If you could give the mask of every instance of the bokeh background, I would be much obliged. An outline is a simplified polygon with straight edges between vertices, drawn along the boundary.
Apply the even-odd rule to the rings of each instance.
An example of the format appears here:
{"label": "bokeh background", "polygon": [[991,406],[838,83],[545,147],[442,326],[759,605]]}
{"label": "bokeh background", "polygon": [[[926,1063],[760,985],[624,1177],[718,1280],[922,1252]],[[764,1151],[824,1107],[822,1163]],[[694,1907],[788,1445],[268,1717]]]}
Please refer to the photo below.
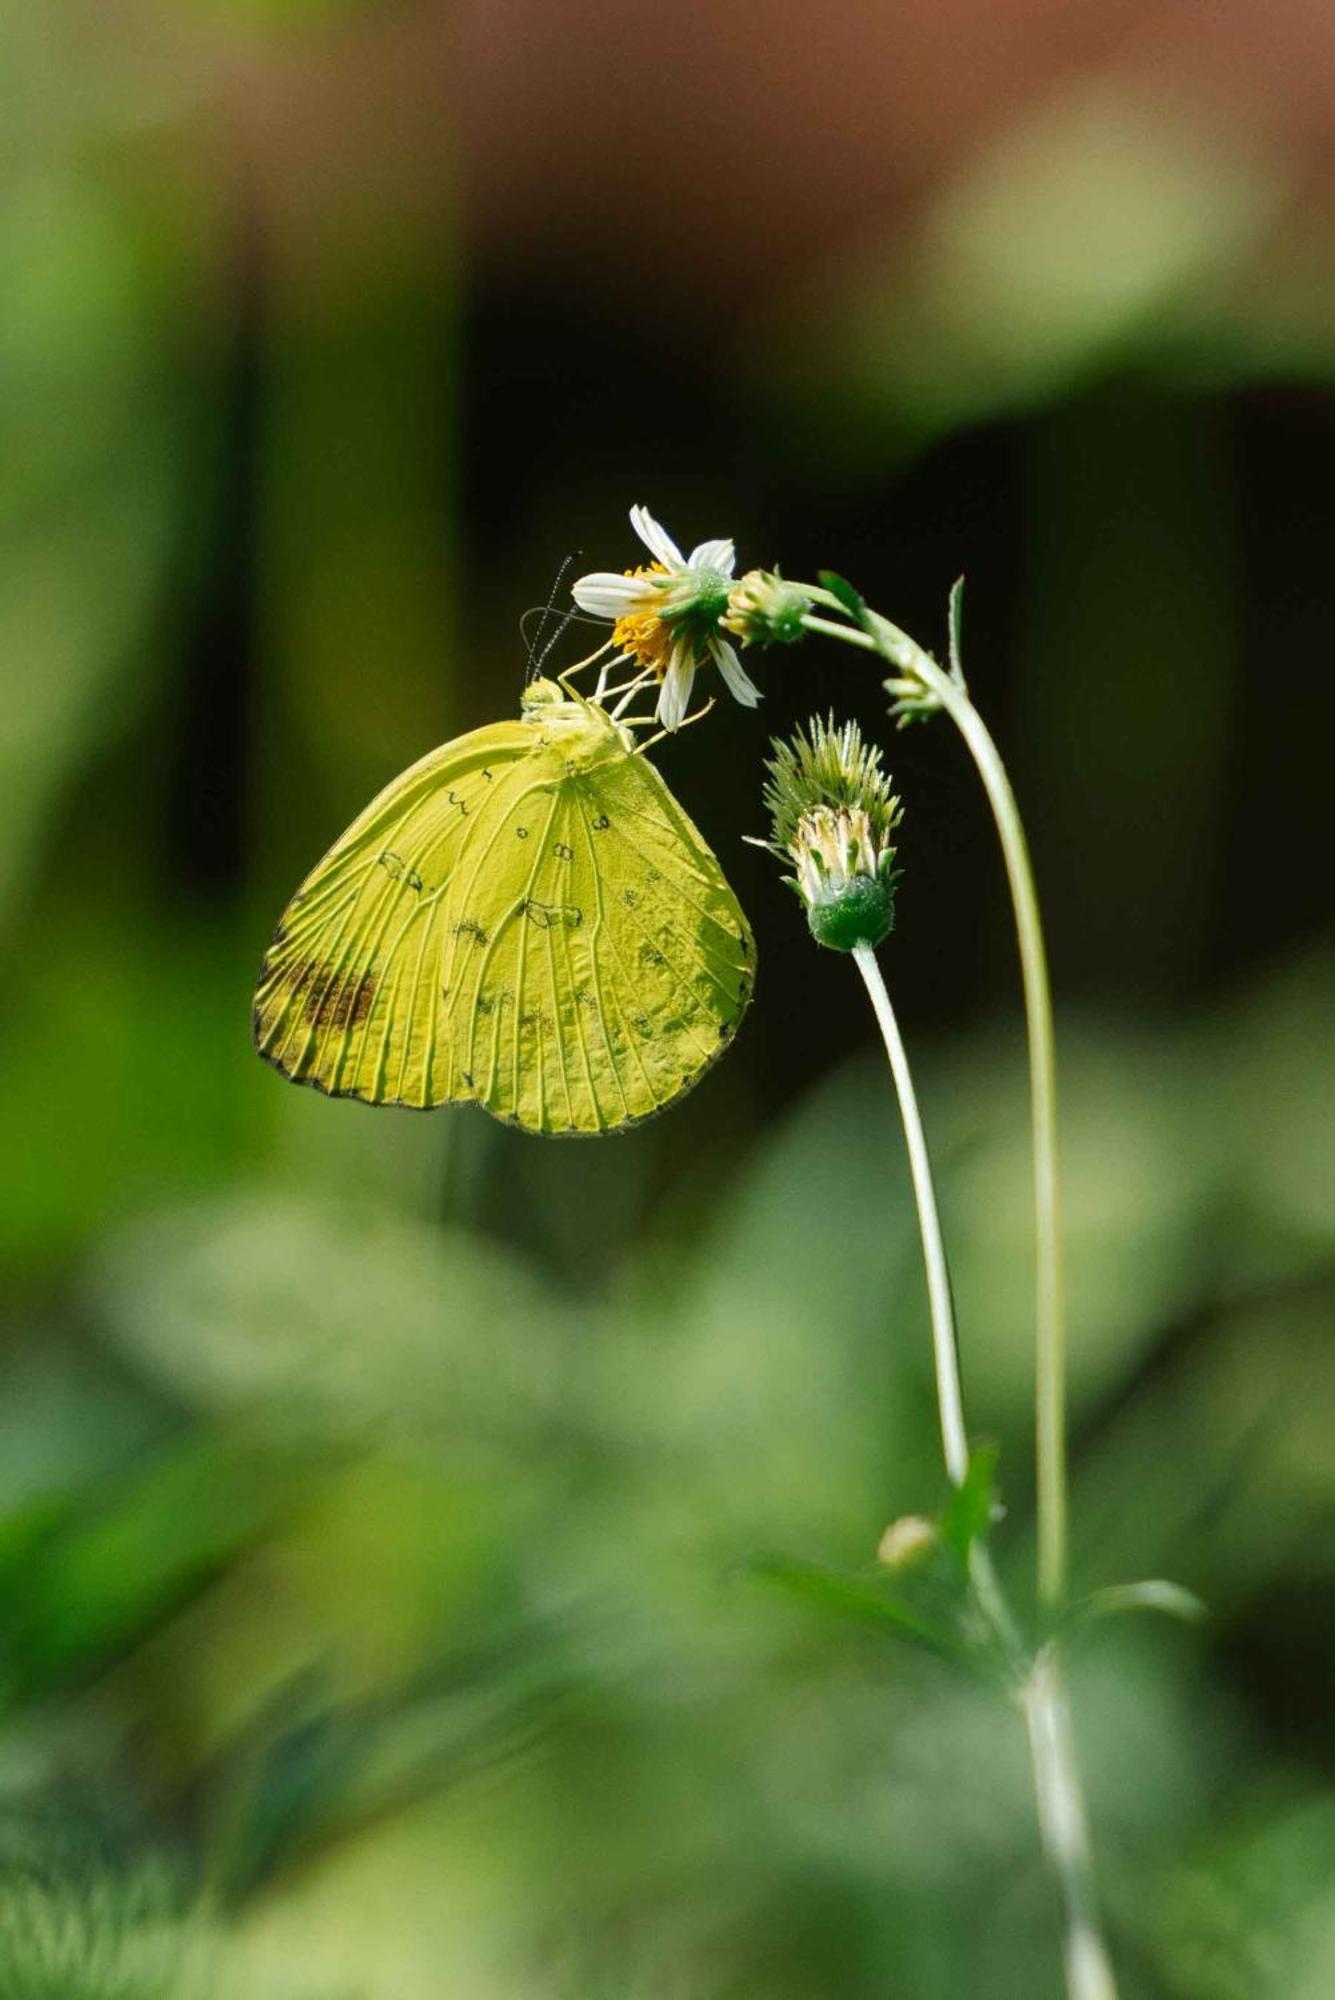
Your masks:
{"label": "bokeh background", "polygon": [[625,509],[646,501],[683,542],[733,533],[745,561],[841,570],[928,644],[964,571],[970,682],[1009,757],[1036,851],[1059,1000],[1073,1324],[1075,1558],[1081,1588],[1166,1574],[1209,1603],[1203,1626],[1129,1620],[1090,1631],[1072,1668],[1111,1929],[1128,2000],[1322,2000],[1335,1990],[1335,1500],[1331,448],[1335,441],[1335,14],[1299,0],[1178,9],[1162,0],[903,0],[896,7],[452,0],[3,0],[0,205],[0,922],[0,1259],[0,1995],[13,2000],[1052,2000],[1059,1977],[1017,1717],[985,1689],[756,1579],[757,1556],[866,1571],[886,1520],[941,1503],[925,1312],[893,1104],[851,969],[814,951],[773,865],[753,848],[765,736],[830,705],[887,742],[907,805],[900,929],[883,954],[919,1070],[955,1267],[973,1424],[1001,1446],[1000,1562],[1020,1598],[1032,1565],[1029,1221],[1021,1027],[1005,885],[971,771],[946,725],[890,734],[875,676],[842,648],[766,656],[759,719],[728,705],[660,752],[663,769],[724,860],[760,939],[758,997],[730,1059],[666,1119],[601,1145],[530,1141],[475,1114],[373,1112],[285,1086],[249,1050],[249,990],[281,902],[370,792],[436,740],[514,710],[526,663],[518,622],[576,549],[583,569],[636,560]]}

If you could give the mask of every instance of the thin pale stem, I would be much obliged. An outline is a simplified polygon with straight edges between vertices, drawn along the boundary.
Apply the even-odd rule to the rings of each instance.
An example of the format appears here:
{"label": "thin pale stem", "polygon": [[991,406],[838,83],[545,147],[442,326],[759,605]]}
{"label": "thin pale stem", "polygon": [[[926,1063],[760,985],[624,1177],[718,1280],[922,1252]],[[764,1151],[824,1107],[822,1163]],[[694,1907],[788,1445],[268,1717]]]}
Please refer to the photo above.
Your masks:
{"label": "thin pale stem", "polygon": [[[874,949],[862,945],[852,953],[867,990],[880,1029],[895,1086],[907,1146],[927,1282],[943,1452],[948,1478],[958,1488],[968,1472],[970,1450],[965,1418],[953,1297],[931,1166],[911,1071],[896,1018]],[[969,1568],[977,1598],[995,1633],[1013,1673],[1021,1677],[1029,1667],[1021,1638],[984,1545],[979,1541],[971,1550]]]}
{"label": "thin pale stem", "polygon": [[821,617],[813,613],[803,614],[801,623],[806,631],[834,637],[865,650],[877,652],[881,650],[874,638],[851,626]]}
{"label": "thin pale stem", "polygon": [[1078,1775],[1068,1697],[1059,1665],[1049,1647],[1038,1654],[1021,1696],[1029,1736],[1041,1837],[1061,1902],[1064,1963],[1069,2000],[1118,2000],[1115,1976],[1099,1930],[1091,1844]]}
{"label": "thin pale stem", "polygon": [[979,771],[999,834],[1012,898],[1021,966],[1029,1046],[1032,1144],[1036,1229],[1036,1436],[1039,1597],[1054,1610],[1065,1596],[1067,1563],[1066,1354],[1058,1165],[1055,1043],[1050,983],[1034,878],[1025,834],[1009,779],[992,737],[964,690],[937,668],[940,700],[961,732]]}
{"label": "thin pale stem", "polygon": [[[803,626],[864,650],[876,650],[901,675],[906,674],[949,714],[961,733],[978,769],[997,827],[1012,899],[1019,951],[1029,1047],[1032,1148],[1036,1231],[1036,1428],[1038,1583],[1040,1600],[1051,1610],[1058,1610],[1065,1596],[1067,1563],[1066,1345],[1059,1195],[1055,1046],[1050,981],[1033,871],[1022,821],[1000,753],[964,686],[887,619],[873,615],[874,633],[807,613]],[[830,594],[803,585],[826,603]]]}
{"label": "thin pale stem", "polygon": [[894,1011],[873,949],[861,945],[852,954],[867,990],[879,1026],[896,1089],[905,1137],[925,1263],[944,1458],[949,1479],[958,1487],[967,1475],[970,1453],[965,1421],[951,1288],[927,1146],[910,1069]]}

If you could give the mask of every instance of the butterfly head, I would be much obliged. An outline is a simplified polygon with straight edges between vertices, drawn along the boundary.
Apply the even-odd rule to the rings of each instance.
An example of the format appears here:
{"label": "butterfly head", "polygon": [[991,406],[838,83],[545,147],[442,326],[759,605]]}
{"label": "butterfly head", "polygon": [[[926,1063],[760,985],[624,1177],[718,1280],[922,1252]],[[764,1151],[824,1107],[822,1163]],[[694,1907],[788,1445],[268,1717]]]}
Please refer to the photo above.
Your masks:
{"label": "butterfly head", "polygon": [[565,686],[542,676],[531,681],[523,691],[521,716],[547,743],[559,743],[569,760],[583,766],[610,754],[623,754],[635,748],[632,734],[596,703],[579,696]]}

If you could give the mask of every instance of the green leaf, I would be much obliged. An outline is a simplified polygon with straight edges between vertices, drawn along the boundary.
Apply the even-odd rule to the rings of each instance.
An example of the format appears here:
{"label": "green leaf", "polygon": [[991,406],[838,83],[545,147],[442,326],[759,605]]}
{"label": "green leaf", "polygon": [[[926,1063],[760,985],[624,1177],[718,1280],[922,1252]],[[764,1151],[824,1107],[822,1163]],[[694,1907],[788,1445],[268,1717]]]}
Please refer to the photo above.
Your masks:
{"label": "green leaf", "polygon": [[1188,1623],[1199,1623],[1208,1616],[1208,1608],[1200,1598],[1180,1585],[1164,1579],[1149,1579],[1133,1583],[1113,1586],[1096,1591],[1077,1608],[1077,1620],[1091,1620],[1133,1612],[1148,1611],[1172,1617]]}
{"label": "green leaf", "polygon": [[960,576],[953,584],[949,596],[948,615],[950,672],[962,688],[965,684],[962,664],[963,608],[964,577]]}
{"label": "green leaf", "polygon": [[818,573],[820,584],[837,599],[848,614],[862,627],[868,623],[868,608],[860,593],[848,581],[832,571],[823,570]]}
{"label": "green leaf", "polygon": [[824,1568],[819,1565],[788,1558],[766,1558],[752,1561],[747,1567],[750,1574],[802,1600],[916,1642],[941,1655],[956,1660],[967,1657],[967,1649],[950,1629],[925,1615],[881,1585]]}
{"label": "green leaf", "polygon": [[942,1515],[940,1526],[943,1540],[966,1566],[973,1543],[986,1538],[996,1514],[998,1504],[995,1479],[999,1448],[994,1443],[977,1447],[971,1455],[964,1481],[953,1493]]}

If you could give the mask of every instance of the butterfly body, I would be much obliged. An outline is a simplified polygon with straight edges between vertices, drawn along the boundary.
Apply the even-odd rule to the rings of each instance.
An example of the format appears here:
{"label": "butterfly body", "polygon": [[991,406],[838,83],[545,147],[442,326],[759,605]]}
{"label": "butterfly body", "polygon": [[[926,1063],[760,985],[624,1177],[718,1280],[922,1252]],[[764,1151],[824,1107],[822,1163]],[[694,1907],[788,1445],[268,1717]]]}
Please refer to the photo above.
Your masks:
{"label": "butterfly body", "polygon": [[755,949],[749,926],[712,852],[626,729],[598,705],[541,679],[526,692],[522,718],[478,729],[432,752],[388,786],[348,829],[293,897],[263,963],[255,1001],[254,1034],[260,1053],[290,1078],[331,1094],[420,1108],[474,1100],[502,1119],[545,1134],[617,1131],[658,1111],[698,1080],[730,1041],[751,994]]}

